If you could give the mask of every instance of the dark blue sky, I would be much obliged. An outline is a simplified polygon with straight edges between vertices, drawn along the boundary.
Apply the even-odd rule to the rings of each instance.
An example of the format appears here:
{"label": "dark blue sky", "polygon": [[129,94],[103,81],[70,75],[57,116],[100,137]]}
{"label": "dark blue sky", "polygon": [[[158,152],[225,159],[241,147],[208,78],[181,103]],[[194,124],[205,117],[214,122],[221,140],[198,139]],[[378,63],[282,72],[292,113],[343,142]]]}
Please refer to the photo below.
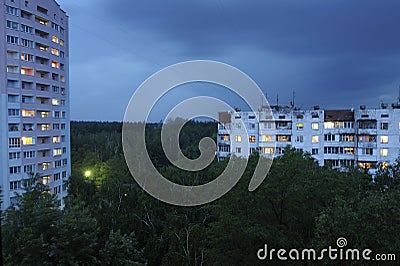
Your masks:
{"label": "dark blue sky", "polygon": [[[206,59],[225,62],[242,70],[255,80],[268,97],[271,104],[276,104],[276,95],[279,94],[280,103],[288,104],[293,90],[296,92],[296,106],[306,108],[316,105],[326,108],[346,108],[357,107],[362,104],[371,107],[378,107],[381,101],[391,103],[397,98],[400,81],[400,1],[394,0],[349,1],[341,0],[281,0],[277,1],[209,0],[196,1],[184,0],[137,1],[129,0],[91,0],[77,1],[57,0],[70,17],[70,67],[71,115],[73,120],[122,120],[125,109],[134,90],[152,74],[172,64],[187,60]],[[169,95],[159,106],[169,108],[174,99],[182,99],[184,95],[195,96],[207,89],[198,89],[188,86]],[[226,98],[223,91],[216,94]],[[153,119],[158,120],[157,111]]]}

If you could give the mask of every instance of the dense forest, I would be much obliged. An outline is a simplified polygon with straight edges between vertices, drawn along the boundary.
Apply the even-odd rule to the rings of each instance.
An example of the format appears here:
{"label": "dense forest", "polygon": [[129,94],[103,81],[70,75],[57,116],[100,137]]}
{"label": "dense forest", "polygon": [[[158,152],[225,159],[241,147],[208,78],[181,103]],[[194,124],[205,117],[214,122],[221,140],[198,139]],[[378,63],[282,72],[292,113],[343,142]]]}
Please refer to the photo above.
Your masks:
{"label": "dense forest", "polygon": [[[57,209],[53,198],[39,182],[33,182],[26,186],[27,192],[19,198],[18,204],[7,209],[3,214],[3,252],[6,265],[260,265],[266,263],[257,258],[257,251],[266,244],[274,249],[309,248],[321,249],[336,245],[336,240],[340,237],[346,238],[348,248],[371,249],[373,253],[400,254],[400,183],[400,162],[379,170],[373,183],[370,175],[361,169],[353,168],[343,172],[326,167],[320,167],[309,154],[287,148],[283,156],[276,158],[265,181],[252,193],[247,189],[258,159],[255,153],[249,160],[245,173],[236,186],[223,197],[209,204],[196,207],[177,207],[158,201],[139,188],[130,174],[123,156],[121,138],[122,123],[71,122],[72,174],[69,180],[69,195],[64,210]],[[226,163],[214,161],[210,166],[200,172],[185,172],[170,164],[161,150],[160,139],[161,124],[149,124],[146,131],[147,147],[151,158],[160,173],[171,180],[184,183],[195,180],[196,185],[205,183],[216,177],[224,170]],[[184,155],[193,158],[199,156],[198,143],[205,135],[216,139],[216,123],[190,122],[184,128],[179,138]],[[310,261],[301,261],[296,263],[310,264]]]}

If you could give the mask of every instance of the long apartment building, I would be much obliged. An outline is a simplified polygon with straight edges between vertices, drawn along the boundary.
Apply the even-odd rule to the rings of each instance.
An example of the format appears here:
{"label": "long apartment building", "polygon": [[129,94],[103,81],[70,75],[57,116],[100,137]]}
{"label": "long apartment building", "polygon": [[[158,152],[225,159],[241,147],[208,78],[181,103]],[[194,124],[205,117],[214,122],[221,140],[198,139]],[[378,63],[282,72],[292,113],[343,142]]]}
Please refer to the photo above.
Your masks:
{"label": "long apartment building", "polygon": [[[293,148],[309,153],[322,165],[328,164],[336,168],[357,165],[362,168],[375,169],[380,162],[383,166],[394,161],[399,157],[400,147],[400,111],[398,104],[390,108],[383,104],[381,109],[367,109],[363,106],[356,110],[322,110],[317,106],[312,110],[301,110],[289,107],[280,107],[276,106],[270,109],[261,108],[257,113],[249,112],[223,112],[219,114],[218,143],[217,156],[220,161],[233,154],[237,156],[247,157],[255,151],[264,156],[278,156],[283,154],[285,148],[289,145]],[[242,125],[246,127],[247,135],[243,135]]]}
{"label": "long apartment building", "polygon": [[68,16],[54,0],[2,0],[0,7],[1,32],[0,37],[0,163],[0,183],[2,191],[3,209],[7,208],[15,199],[16,193],[22,194],[24,190],[24,181],[32,175],[40,175],[40,182],[49,186],[52,193],[57,195],[59,205],[63,206],[63,200],[67,192],[64,183],[70,175],[69,94],[68,79]]}

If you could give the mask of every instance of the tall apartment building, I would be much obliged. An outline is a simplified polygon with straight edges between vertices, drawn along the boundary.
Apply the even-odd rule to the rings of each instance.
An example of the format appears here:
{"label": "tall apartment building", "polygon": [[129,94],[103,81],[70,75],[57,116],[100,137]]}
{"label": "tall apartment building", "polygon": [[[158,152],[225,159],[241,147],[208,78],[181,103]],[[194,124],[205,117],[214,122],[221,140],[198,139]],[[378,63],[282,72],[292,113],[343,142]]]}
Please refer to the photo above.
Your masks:
{"label": "tall apartment building", "polygon": [[54,0],[3,0],[0,9],[1,30],[0,39],[0,173],[0,183],[2,191],[3,209],[8,207],[15,199],[15,193],[23,193],[24,181],[32,174],[41,176],[40,181],[49,186],[52,193],[57,195],[59,205],[63,206],[63,198],[67,193],[64,181],[68,179],[70,172],[69,95],[68,78],[68,16]]}
{"label": "tall apartment building", "polygon": [[[303,110],[287,107],[275,107],[271,109],[273,117],[266,119],[268,111],[261,109],[256,113],[250,112],[224,112],[219,114],[220,123],[218,130],[218,149],[217,153],[218,159],[222,160],[232,154],[238,156],[247,157],[255,151],[264,156],[280,156],[284,151],[285,147],[289,145],[294,148],[309,153],[322,165],[328,164],[338,168],[357,165],[362,168],[375,169],[379,163],[383,165],[394,162],[400,156],[400,112],[399,105],[394,104],[392,109],[383,104],[381,109],[367,109],[363,106],[356,110],[320,110],[317,106],[312,110]],[[248,131],[246,136],[240,135],[242,125],[240,119]],[[244,142],[248,136],[248,144]],[[258,121],[255,116],[259,117]]]}

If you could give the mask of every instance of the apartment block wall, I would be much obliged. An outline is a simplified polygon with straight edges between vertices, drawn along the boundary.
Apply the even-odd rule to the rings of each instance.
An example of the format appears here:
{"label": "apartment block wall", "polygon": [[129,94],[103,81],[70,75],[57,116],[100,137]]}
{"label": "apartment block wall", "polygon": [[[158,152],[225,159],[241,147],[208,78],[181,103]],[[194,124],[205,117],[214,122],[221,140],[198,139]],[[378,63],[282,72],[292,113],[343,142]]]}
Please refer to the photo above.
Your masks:
{"label": "apartment block wall", "polygon": [[[400,156],[400,109],[395,108],[347,110],[320,110],[316,108],[312,110],[300,110],[287,107],[272,108],[274,118],[269,120],[263,120],[263,110],[257,113],[245,112],[223,113],[230,118],[221,122],[218,127],[218,142],[217,158],[222,160],[232,154],[246,158],[253,152],[257,152],[264,156],[278,156],[283,154],[285,147],[289,145],[293,148],[308,152],[322,165],[328,164],[334,167],[343,167],[356,165],[367,168],[376,168],[379,163],[392,163]],[[240,136],[238,129],[241,120],[247,129],[247,135]],[[249,147],[245,145],[249,137]]]}
{"label": "apartment block wall", "polygon": [[0,72],[0,165],[0,175],[3,194],[3,209],[10,205],[15,199],[15,193],[24,193],[24,181],[32,175],[37,174],[41,177],[39,181],[49,186],[52,193],[57,195],[59,205],[63,206],[63,199],[67,193],[65,183],[71,173],[70,158],[69,99],[69,59],[68,16],[54,0],[4,0],[0,8],[1,29],[0,46],[1,57]]}

